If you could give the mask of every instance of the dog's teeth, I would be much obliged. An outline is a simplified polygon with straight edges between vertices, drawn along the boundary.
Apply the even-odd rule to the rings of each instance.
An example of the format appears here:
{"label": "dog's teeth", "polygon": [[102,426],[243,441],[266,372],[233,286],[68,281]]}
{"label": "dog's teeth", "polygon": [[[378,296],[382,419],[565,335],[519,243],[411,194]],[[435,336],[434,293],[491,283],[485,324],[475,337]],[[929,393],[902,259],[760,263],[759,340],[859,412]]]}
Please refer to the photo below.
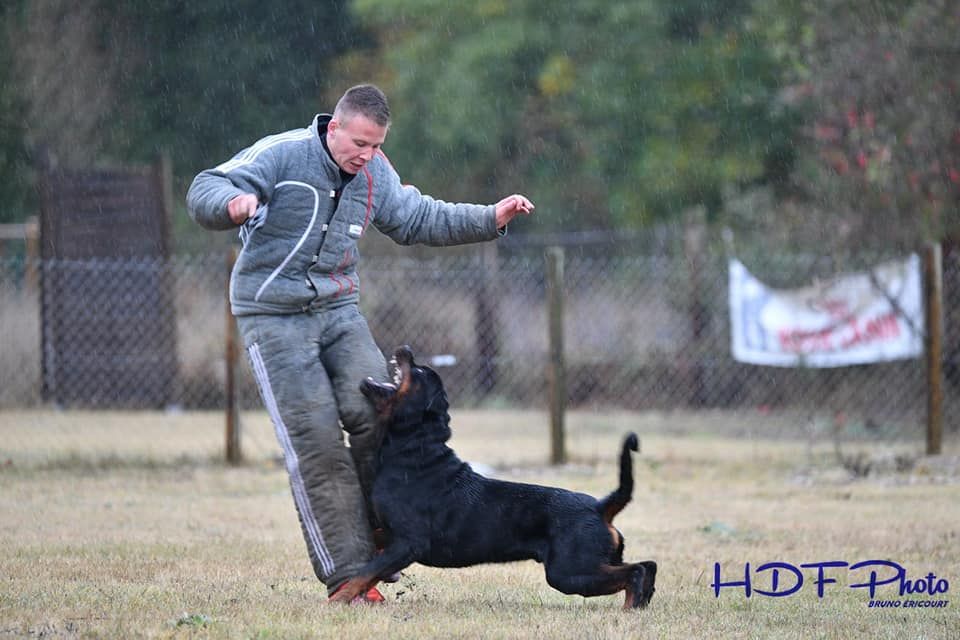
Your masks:
{"label": "dog's teeth", "polygon": [[393,371],[393,380],[394,383],[398,388],[401,383],[402,379],[402,375],[400,369],[399,364],[395,356],[390,359],[389,363]]}

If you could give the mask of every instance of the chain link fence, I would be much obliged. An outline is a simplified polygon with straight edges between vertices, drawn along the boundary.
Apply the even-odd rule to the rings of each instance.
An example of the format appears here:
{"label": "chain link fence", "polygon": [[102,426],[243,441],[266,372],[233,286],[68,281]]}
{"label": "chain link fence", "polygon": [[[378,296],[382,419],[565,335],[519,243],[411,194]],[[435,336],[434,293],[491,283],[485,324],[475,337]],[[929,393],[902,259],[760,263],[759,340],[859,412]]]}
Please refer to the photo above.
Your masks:
{"label": "chain link fence", "polygon": [[[586,412],[692,412],[724,416],[723,423],[750,422],[767,415],[792,416],[786,423],[835,425],[892,438],[923,439],[927,397],[924,359],[826,369],[752,366],[735,361],[731,356],[726,254],[707,251],[692,256],[681,249],[641,253],[624,243],[566,246],[564,265],[564,338],[568,407]],[[18,257],[0,258],[0,432],[7,431],[0,453],[18,448],[16,440],[62,439],[78,413],[94,409],[150,410],[168,416],[202,413],[215,424],[226,403],[226,365],[228,256],[191,254],[162,261],[86,261],[33,263]],[[388,354],[399,344],[409,344],[421,359],[438,365],[455,408],[545,409],[547,405],[548,314],[544,243],[512,241],[473,249],[365,257],[361,265],[361,307],[382,350]],[[944,258],[945,308],[945,429],[951,439],[957,432],[956,408],[960,376],[958,353],[960,318],[957,307],[960,259],[949,254]],[[835,274],[837,265],[817,258],[758,255],[745,260],[757,276],[773,285],[802,284],[814,276]],[[242,409],[259,413],[261,404],[247,363],[238,366],[237,389]],[[252,436],[245,428],[244,437],[254,438],[264,450],[274,451],[268,426]]]}

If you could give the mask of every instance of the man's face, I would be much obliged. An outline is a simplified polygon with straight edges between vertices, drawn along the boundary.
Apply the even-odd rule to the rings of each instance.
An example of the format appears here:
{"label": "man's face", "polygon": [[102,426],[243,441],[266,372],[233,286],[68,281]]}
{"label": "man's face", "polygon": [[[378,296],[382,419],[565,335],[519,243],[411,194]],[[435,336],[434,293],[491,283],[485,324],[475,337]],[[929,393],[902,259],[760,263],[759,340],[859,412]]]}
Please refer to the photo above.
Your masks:
{"label": "man's face", "polygon": [[357,174],[373,157],[384,143],[388,128],[377,124],[366,116],[358,114],[347,117],[344,121],[334,118],[328,123],[327,134],[327,144],[332,158],[343,171],[350,174]]}

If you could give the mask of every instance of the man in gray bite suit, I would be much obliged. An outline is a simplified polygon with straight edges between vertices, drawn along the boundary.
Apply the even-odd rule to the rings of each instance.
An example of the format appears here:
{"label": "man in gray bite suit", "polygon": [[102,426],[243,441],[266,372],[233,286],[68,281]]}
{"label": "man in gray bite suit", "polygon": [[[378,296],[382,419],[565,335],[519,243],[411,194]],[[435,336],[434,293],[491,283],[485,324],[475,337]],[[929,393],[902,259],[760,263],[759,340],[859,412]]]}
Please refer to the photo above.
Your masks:
{"label": "man in gray bite suit", "polygon": [[[349,89],[338,102],[333,115],[318,114],[309,127],[267,136],[215,168],[197,174],[187,194],[190,217],[205,228],[219,230],[239,227],[243,246],[231,275],[230,300],[262,397],[281,445],[296,507],[313,569],[331,595],[371,557],[374,547],[366,500],[372,485],[378,436],[374,411],[358,387],[367,376],[379,381],[389,378],[386,363],[358,309],[359,289],[357,242],[371,224],[399,244],[452,245],[496,239],[515,215],[531,213],[534,205],[523,195],[510,195],[494,205],[444,203],[403,184],[381,149],[389,129],[390,114],[386,96],[374,85],[360,85]],[[361,599],[368,602],[383,601],[375,587]],[[348,434],[350,447],[344,446],[343,431]]]}

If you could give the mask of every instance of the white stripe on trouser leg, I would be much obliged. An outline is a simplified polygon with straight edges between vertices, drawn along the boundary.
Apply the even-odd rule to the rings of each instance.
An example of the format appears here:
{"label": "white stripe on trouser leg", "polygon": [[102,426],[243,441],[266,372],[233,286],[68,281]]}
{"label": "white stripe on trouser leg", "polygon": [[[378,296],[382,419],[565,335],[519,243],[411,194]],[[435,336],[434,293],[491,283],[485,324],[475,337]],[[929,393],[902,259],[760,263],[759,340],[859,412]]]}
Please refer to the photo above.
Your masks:
{"label": "white stripe on trouser leg", "polygon": [[314,515],[300,470],[298,458],[280,414],[257,343],[248,348],[254,373],[261,390],[265,406],[274,424],[277,437],[284,454],[284,458],[290,479],[295,502],[301,515],[309,542],[321,564],[325,578],[332,575],[335,570],[335,564],[326,546],[318,523]]}

